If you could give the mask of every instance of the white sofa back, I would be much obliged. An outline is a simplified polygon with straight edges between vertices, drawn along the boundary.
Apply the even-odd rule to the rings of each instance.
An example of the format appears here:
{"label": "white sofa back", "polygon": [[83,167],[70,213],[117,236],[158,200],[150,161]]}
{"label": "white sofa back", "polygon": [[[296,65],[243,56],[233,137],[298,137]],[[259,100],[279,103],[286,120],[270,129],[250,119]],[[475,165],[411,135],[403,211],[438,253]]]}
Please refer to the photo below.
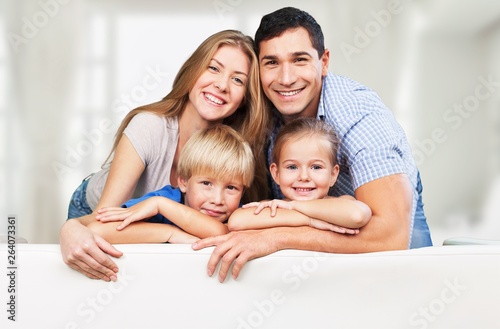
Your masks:
{"label": "white sofa back", "polygon": [[[216,278],[207,276],[206,267],[212,248],[195,252],[187,245],[118,245],[125,255],[116,261],[120,268],[119,281],[109,283],[89,279],[69,268],[63,263],[58,245],[17,244],[14,283],[8,273],[1,276],[0,285],[3,308],[0,328],[121,328],[195,328],[199,329],[218,328],[248,329],[253,328],[381,328],[385,329],[418,328],[500,328],[500,246],[460,246],[432,247],[413,250],[348,255],[286,250],[247,263],[237,281],[230,278],[221,284]],[[4,294],[13,283],[15,290],[15,322],[8,319],[10,294]],[[0,250],[4,265],[8,257],[8,244],[2,244]]]}

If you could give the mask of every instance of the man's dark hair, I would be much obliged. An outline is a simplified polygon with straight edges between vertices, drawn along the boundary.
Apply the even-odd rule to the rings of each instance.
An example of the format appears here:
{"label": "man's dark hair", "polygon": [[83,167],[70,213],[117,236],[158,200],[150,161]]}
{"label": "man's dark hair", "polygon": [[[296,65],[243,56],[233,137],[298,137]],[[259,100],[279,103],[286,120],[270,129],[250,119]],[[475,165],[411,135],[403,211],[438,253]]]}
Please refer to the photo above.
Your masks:
{"label": "man's dark hair", "polygon": [[262,17],[260,24],[255,35],[255,42],[258,56],[260,53],[260,42],[268,40],[280,36],[286,31],[302,27],[306,29],[309,35],[312,45],[317,51],[320,58],[323,54],[325,49],[324,44],[324,38],[322,30],[320,26],[312,16],[306,12],[293,7],[284,7]]}

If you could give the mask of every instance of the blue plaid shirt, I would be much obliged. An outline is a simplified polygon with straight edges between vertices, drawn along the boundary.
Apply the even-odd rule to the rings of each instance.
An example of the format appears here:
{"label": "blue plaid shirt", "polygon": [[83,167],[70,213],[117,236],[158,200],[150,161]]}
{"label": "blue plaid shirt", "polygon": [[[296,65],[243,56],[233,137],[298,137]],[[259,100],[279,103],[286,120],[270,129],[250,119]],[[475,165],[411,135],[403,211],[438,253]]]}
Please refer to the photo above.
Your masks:
{"label": "blue plaid shirt", "polygon": [[[351,79],[330,73],[324,78],[318,110],[317,118],[325,121],[334,127],[340,140],[340,145],[338,155],[338,161],[340,168],[340,173],[337,181],[331,189],[328,195],[337,196],[348,194],[354,196],[354,189],[373,180],[393,174],[406,173],[409,178],[414,189],[412,217],[414,217],[419,193],[417,189],[417,184],[419,179],[418,170],[414,161],[409,143],[402,128],[396,121],[392,113],[383,103],[378,95],[372,90]],[[278,120],[274,125],[268,150],[268,163],[271,158],[271,153],[276,135],[283,123]],[[273,198],[284,198],[278,187],[273,180],[272,185]]]}

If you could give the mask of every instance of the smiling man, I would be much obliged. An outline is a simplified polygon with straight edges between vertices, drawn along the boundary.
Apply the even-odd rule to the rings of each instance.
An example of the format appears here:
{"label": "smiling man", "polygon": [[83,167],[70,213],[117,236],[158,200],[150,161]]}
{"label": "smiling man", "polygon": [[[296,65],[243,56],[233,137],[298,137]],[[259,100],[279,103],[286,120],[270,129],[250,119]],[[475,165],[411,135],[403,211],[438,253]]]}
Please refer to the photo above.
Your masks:
{"label": "smiling man", "polygon": [[[224,280],[233,263],[232,276],[236,278],[246,261],[284,249],[295,249],[342,253],[354,253],[415,248],[433,245],[423,208],[420,175],[404,132],[390,111],[375,92],[353,80],[328,72],[329,50],[325,49],[322,29],[311,15],[296,8],[286,7],[264,16],[256,33],[255,41],[259,58],[262,87],[273,106],[274,124],[268,151],[269,156],[277,133],[282,125],[297,117],[315,117],[330,124],[335,128],[340,140],[338,159],[340,170],[338,180],[329,194],[334,196],[349,194],[368,205],[372,212],[372,219],[357,235],[351,236],[305,227],[280,227],[262,230],[232,232],[226,235],[204,239],[194,244],[194,250],[216,245],[208,264],[208,274],[212,275],[220,261],[219,280]],[[273,198],[282,198],[279,187],[273,184]]]}

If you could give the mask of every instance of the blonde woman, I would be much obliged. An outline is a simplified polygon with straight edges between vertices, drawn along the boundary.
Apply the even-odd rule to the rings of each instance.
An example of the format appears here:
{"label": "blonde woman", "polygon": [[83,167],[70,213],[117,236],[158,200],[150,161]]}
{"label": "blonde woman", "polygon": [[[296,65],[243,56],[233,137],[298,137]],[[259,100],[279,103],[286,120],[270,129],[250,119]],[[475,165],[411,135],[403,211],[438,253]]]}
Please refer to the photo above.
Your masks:
{"label": "blonde woman", "polygon": [[118,130],[111,154],[112,159],[99,171],[83,182],[75,192],[70,204],[68,219],[61,228],[60,237],[61,250],[64,262],[74,269],[93,279],[116,280],[117,265],[105,254],[118,257],[122,254],[98,235],[90,231],[86,226],[96,221],[95,210],[105,207],[119,206],[127,200],[168,185],[177,186],[177,168],[180,152],[192,134],[204,128],[220,123],[230,125],[247,140],[256,157],[256,176],[253,184],[246,192],[243,199],[249,201],[265,198],[267,189],[265,164],[262,150],[266,137],[268,115],[264,107],[264,100],[259,81],[259,68],[252,39],[236,30],[225,30],[210,36],[199,46],[181,68],[174,81],[172,91],[161,101],[132,110],[124,119]]}

